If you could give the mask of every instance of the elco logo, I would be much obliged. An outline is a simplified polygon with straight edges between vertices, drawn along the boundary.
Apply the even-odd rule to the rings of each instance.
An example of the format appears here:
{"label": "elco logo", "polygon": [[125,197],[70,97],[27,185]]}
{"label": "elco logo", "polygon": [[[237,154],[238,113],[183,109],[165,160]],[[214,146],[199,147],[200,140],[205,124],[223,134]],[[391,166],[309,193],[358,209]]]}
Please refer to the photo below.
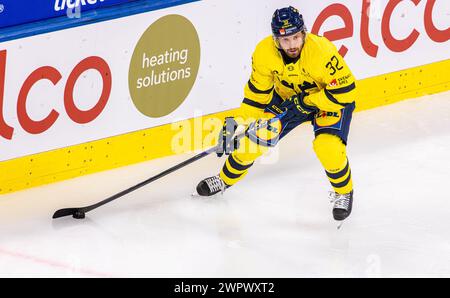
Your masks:
{"label": "elco logo", "polygon": [[82,6],[91,5],[95,4],[98,2],[103,2],[107,0],[55,0],[55,3],[54,10],[57,11],[65,10],[66,8],[71,9]]}
{"label": "elco logo", "polygon": [[[335,41],[353,37],[355,33],[354,22],[354,17],[361,16],[359,36],[362,48],[367,55],[371,57],[376,58],[378,54],[379,45],[375,44],[370,34],[373,29],[381,31],[382,39],[385,45],[390,51],[399,53],[407,50],[414,45],[420,35],[426,33],[429,39],[437,43],[447,42],[450,38],[450,28],[442,29],[437,28],[435,21],[433,18],[433,10],[437,0],[427,0],[424,4],[424,10],[420,12],[422,15],[422,23],[425,32],[419,32],[419,23],[417,28],[411,28],[406,34],[407,38],[399,39],[393,36],[392,30],[394,17],[394,12],[399,5],[406,3],[411,10],[418,9],[417,6],[424,0],[413,0],[409,1],[397,0],[390,0],[384,8],[381,20],[381,28],[369,28],[371,16],[370,11],[373,0],[361,0],[361,8],[362,14],[359,10],[353,14],[345,4],[339,3],[334,3],[326,7],[319,15],[315,21],[311,31],[313,34],[318,34],[323,24],[330,18],[338,17],[342,20],[344,25],[342,27],[327,31],[321,34],[331,41]],[[343,44],[338,51],[342,56],[346,55],[349,49]]]}
{"label": "elco logo", "polygon": [[[47,88],[53,88],[57,85],[65,84],[63,92],[60,97],[64,104],[65,113],[74,122],[80,124],[86,124],[96,119],[101,113],[108,102],[112,86],[112,82],[111,71],[107,62],[99,56],[90,56],[79,62],[73,69],[70,74],[62,73],[56,68],[52,66],[43,66],[36,69],[26,78],[18,92],[15,109],[18,121],[23,130],[31,134],[39,134],[44,132],[51,128],[60,116],[61,111],[57,111],[56,107],[46,112],[45,116],[38,119],[31,115],[27,104],[30,93],[35,85],[43,81],[49,81]],[[103,83],[100,97],[93,107],[87,110],[79,108],[76,104],[74,96],[74,92],[77,82],[84,73],[91,70],[98,72]],[[9,140],[13,138],[15,128],[6,122],[4,115],[4,110],[14,108],[11,106],[4,106],[4,99],[7,77],[6,73],[7,55],[7,51],[3,49],[0,53],[0,137]],[[60,81],[65,77],[66,77],[65,83]],[[17,92],[16,89],[11,92]],[[9,96],[13,95],[9,92]]]}

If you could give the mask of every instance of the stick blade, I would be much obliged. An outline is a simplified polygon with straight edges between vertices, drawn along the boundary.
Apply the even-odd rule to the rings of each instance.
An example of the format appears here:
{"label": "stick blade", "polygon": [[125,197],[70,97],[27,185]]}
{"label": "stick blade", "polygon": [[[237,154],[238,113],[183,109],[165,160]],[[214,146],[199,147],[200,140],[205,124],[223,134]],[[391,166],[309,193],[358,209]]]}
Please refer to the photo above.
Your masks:
{"label": "stick blade", "polygon": [[67,216],[72,216],[80,209],[78,208],[64,208],[66,209],[62,209],[58,210],[54,213],[52,218],[54,219]]}

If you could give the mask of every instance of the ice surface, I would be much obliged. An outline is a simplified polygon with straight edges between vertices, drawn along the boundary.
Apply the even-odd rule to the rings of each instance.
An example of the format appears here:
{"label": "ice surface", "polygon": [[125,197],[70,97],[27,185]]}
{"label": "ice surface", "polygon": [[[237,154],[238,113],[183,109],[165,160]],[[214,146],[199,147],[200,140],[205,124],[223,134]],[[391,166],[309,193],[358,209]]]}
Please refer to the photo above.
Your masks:
{"label": "ice surface", "polygon": [[141,181],[191,156],[187,155],[170,157],[6,195],[0,196],[0,277],[17,276],[210,277],[450,277],[450,192],[447,184],[450,180],[450,91],[355,114],[350,133],[348,151],[355,188],[354,212],[339,231],[331,213],[331,206],[326,197],[330,187],[322,168],[312,149],[313,132],[310,125],[301,126],[283,140],[276,152],[256,163],[247,177],[220,197],[204,199],[189,197],[200,179],[217,173],[224,160],[210,156],[114,202],[89,213],[85,220],[76,220],[70,217],[52,221],[51,216],[56,209],[94,203]]}

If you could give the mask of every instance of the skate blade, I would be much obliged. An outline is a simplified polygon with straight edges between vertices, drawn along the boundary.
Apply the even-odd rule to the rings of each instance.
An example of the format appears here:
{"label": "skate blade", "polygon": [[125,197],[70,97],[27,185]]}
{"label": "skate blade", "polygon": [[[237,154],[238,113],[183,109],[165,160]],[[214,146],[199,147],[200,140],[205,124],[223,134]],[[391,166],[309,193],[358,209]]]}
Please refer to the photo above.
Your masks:
{"label": "skate blade", "polygon": [[222,193],[218,193],[211,196],[202,196],[197,193],[197,192],[195,192],[191,194],[191,198],[196,199],[213,199],[222,198],[223,196],[223,194]]}
{"label": "skate blade", "polygon": [[344,223],[344,221],[343,221],[339,222],[339,223],[337,227],[337,230],[340,230],[342,227]]}

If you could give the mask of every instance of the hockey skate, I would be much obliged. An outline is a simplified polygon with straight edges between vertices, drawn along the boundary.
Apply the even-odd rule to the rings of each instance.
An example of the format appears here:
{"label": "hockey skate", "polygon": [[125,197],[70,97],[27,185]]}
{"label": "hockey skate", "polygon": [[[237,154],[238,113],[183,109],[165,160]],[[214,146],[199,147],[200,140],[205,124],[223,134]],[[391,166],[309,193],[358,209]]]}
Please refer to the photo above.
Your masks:
{"label": "hockey skate", "polygon": [[209,177],[199,182],[196,189],[197,190],[197,194],[193,194],[193,196],[212,196],[219,193],[223,194],[223,193],[229,186],[225,184],[225,183],[218,175],[216,176]]}
{"label": "hockey skate", "polygon": [[348,217],[351,213],[352,209],[353,197],[353,191],[349,192],[351,193],[343,194],[339,194],[335,192],[330,192],[329,195],[330,201],[334,204],[333,207],[333,218],[337,221],[342,221]]}

